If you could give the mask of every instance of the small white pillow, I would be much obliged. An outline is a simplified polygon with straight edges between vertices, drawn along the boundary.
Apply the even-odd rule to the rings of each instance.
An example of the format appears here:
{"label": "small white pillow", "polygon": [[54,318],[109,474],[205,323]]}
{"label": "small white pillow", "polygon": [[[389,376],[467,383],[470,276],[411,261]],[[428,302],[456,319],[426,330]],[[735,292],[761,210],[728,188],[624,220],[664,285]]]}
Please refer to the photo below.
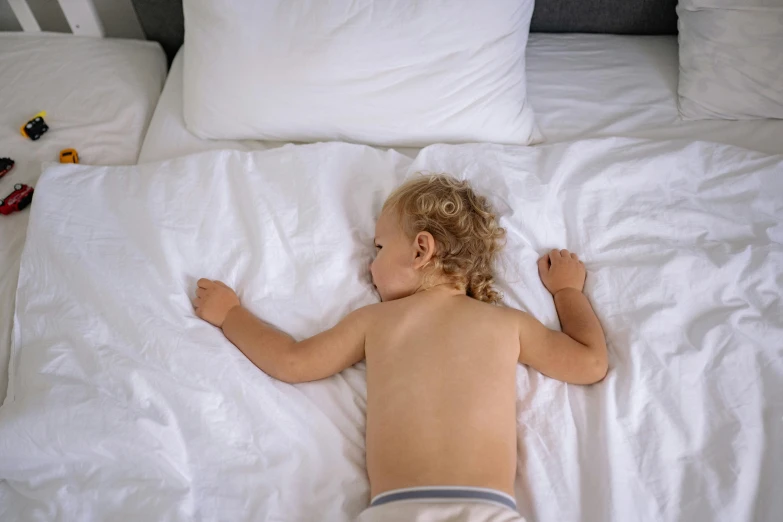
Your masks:
{"label": "small white pillow", "polygon": [[490,142],[526,145],[539,139],[532,110],[526,98],[525,53],[534,0],[494,0],[486,2],[471,0],[263,0],[185,0],[184,87],[184,119],[191,132],[204,139],[253,139],[303,142],[341,140],[388,146],[422,146],[436,142]]}
{"label": "small white pillow", "polygon": [[783,0],[682,0],[678,3],[680,56],[679,103],[681,116],[686,119],[736,119],[783,118]]}

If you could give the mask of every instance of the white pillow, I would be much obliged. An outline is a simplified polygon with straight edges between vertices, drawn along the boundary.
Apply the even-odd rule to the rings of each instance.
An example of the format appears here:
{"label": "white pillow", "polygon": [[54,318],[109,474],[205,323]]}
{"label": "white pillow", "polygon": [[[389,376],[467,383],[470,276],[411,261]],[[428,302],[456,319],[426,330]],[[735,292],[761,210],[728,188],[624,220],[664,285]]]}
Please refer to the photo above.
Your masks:
{"label": "white pillow", "polygon": [[341,140],[388,146],[422,146],[435,142],[468,142],[483,141],[510,144],[529,144],[539,139],[532,110],[526,98],[525,53],[534,0],[426,0],[262,0],[185,0],[184,118],[188,128],[200,138],[227,139],[254,139],[303,142]]}
{"label": "white pillow", "polygon": [[783,118],[783,0],[681,0],[677,8],[679,19],[680,65],[679,95],[680,113],[684,119],[736,119]]}

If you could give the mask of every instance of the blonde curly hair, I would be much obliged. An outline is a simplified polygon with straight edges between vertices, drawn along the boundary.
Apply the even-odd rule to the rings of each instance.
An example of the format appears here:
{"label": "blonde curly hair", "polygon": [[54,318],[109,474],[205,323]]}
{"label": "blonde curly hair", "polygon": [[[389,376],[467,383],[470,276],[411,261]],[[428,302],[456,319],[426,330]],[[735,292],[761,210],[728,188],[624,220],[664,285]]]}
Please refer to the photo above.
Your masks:
{"label": "blonde curly hair", "polygon": [[443,275],[460,290],[464,290],[468,296],[487,303],[496,304],[501,301],[501,295],[493,288],[494,278],[493,265],[498,254],[504,245],[505,229],[499,226],[497,217],[486,198],[475,193],[467,181],[460,181],[443,174],[431,175],[422,175],[407,182],[394,191],[384,203],[383,211],[392,210],[398,212],[403,231],[412,239],[422,231],[431,233],[436,243],[436,252],[433,258],[434,270]]}

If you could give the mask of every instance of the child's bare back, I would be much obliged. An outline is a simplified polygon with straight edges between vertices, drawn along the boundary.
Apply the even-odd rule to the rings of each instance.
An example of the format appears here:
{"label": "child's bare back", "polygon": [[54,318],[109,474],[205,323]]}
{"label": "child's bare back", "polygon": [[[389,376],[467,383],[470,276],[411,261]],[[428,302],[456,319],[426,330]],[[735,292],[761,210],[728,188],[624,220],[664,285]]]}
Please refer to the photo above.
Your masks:
{"label": "child's bare back", "polygon": [[366,338],[367,380],[368,393],[366,441],[368,470],[373,497],[390,490],[427,485],[486,487],[512,494],[516,467],[516,402],[515,379],[519,350],[519,327],[509,310],[482,303],[447,288],[439,288],[373,307],[372,326]]}
{"label": "child's bare back", "polygon": [[539,259],[538,270],[543,283],[553,296],[563,331],[550,330],[526,313],[499,305],[500,296],[493,288],[493,264],[504,234],[485,199],[472,192],[468,185],[444,176],[429,176],[407,183],[388,199],[376,225],[376,256],[371,265],[372,279],[383,302],[353,311],[330,330],[299,342],[264,323],[241,306],[235,293],[220,281],[199,280],[194,304],[198,316],[223,329],[224,334],[257,366],[271,376],[292,383],[326,378],[365,359],[367,368],[367,464],[372,501],[362,520],[388,520],[417,517],[456,520],[450,513],[471,519],[516,520],[513,495],[516,470],[516,364],[522,362],[555,379],[577,384],[589,384],[603,379],[607,368],[606,344],[600,324],[582,290],[586,274],[583,262],[566,250],[553,250]]}

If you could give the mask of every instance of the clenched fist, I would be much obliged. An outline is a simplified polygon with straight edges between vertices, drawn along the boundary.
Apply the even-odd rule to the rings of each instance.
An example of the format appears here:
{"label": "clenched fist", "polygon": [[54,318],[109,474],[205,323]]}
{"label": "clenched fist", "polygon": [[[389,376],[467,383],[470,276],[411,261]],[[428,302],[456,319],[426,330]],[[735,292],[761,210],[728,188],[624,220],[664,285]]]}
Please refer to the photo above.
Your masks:
{"label": "clenched fist", "polygon": [[221,328],[230,310],[240,305],[239,299],[234,291],[222,282],[202,278],[197,281],[196,297],[193,302],[196,315],[215,326]]}
{"label": "clenched fist", "polygon": [[581,292],[583,290],[586,277],[586,270],[583,262],[579,260],[577,255],[566,250],[558,250],[554,249],[540,258],[538,262],[539,275],[544,285],[553,296],[559,291],[568,288],[572,288]]}

